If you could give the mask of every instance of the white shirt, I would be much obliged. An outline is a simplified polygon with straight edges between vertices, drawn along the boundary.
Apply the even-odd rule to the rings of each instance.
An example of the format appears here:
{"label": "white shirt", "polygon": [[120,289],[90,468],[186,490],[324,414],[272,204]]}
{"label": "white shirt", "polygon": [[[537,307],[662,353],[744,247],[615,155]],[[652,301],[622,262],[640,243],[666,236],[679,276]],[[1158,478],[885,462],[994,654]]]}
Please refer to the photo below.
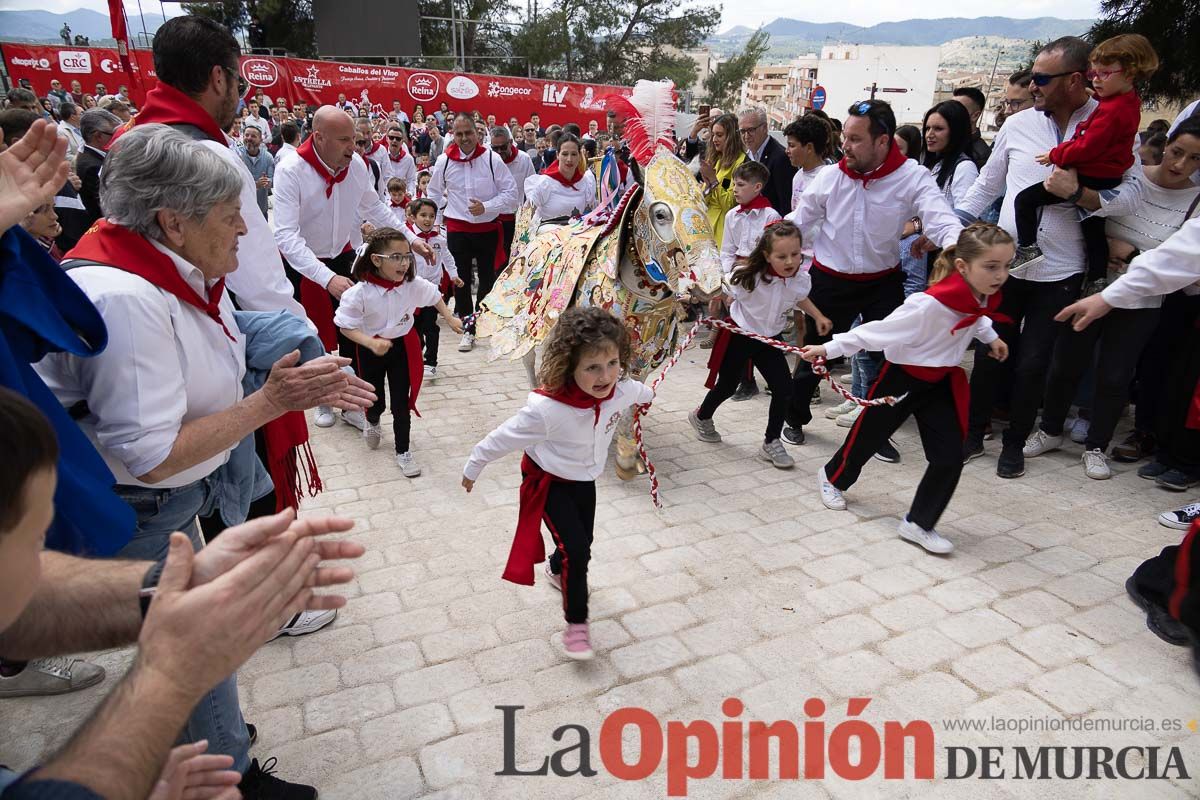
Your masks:
{"label": "white shirt", "polygon": [[813,181],[819,172],[829,165],[822,163],[811,170],[798,169],[793,177],[792,184],[792,190],[790,208],[794,211],[799,203],[800,197],[807,185]]}
{"label": "white shirt", "polygon": [[[975,219],[1000,196],[1004,196],[998,224],[1016,238],[1014,205],[1017,194],[1029,186],[1043,181],[1051,175],[1052,167],[1040,165],[1033,159],[1072,137],[1077,126],[1093,112],[1099,103],[1091,98],[1071,115],[1064,137],[1053,118],[1031,107],[1008,118],[993,142],[992,153],[968,194],[957,208]],[[1045,256],[1045,262],[1015,277],[1042,282],[1058,281],[1083,272],[1086,264],[1080,221],[1082,217],[1077,207],[1064,204],[1055,204],[1042,207],[1037,241]],[[1117,189],[1099,191],[1101,206],[1093,215],[1106,216],[1130,213],[1141,199],[1137,176],[1142,170],[1136,157],[1133,166],[1125,174]]]}
{"label": "white shirt", "polygon": [[738,326],[764,336],[773,337],[785,328],[797,304],[807,298],[811,289],[811,279],[808,273],[800,271],[786,280],[771,274],[769,283],[760,275],[754,289],[748,290],[739,285],[726,282],[723,290],[734,298],[730,308],[730,315]]}
{"label": "white shirt", "polygon": [[528,178],[524,186],[525,202],[533,208],[537,220],[544,220],[581,215],[589,211],[594,207],[596,199],[596,186],[594,177],[590,171],[585,171],[582,178],[572,186],[568,187],[546,175],[533,175]]}
{"label": "white shirt", "polygon": [[249,169],[233,148],[205,138],[200,143],[234,165],[242,179],[240,198],[243,219],[248,232],[238,239],[238,268],[225,277],[227,289],[236,295],[240,308],[250,311],[272,311],[285,310],[302,319],[308,320],[303,306],[295,300],[292,285],[287,277],[271,225],[261,213],[247,213],[257,208],[257,188]]}
{"label": "white shirt", "polygon": [[[444,213],[444,217],[472,223],[493,222],[500,213],[514,213],[517,209],[517,189],[511,173],[499,155],[486,148],[483,154],[465,162],[451,161],[445,153],[439,155],[431,171],[431,177],[428,187],[428,195]],[[483,215],[473,216],[467,206],[472,199],[479,200],[484,206]]]}
{"label": "white shirt", "polygon": [[513,178],[517,193],[517,209],[525,203],[525,184],[528,178],[536,174],[532,161],[527,153],[515,148],[515,144],[509,146],[516,151],[516,156],[506,164]]}
{"label": "white shirt", "polygon": [[406,152],[399,160],[393,161],[388,151],[381,148],[383,154],[382,159],[378,162],[380,166],[380,176],[378,185],[380,198],[386,203],[390,201],[387,186],[388,181],[395,176],[404,180],[409,194],[414,194],[416,190],[416,180],[417,172],[414,158],[410,152]]}
{"label": "white shirt", "polygon": [[826,347],[827,359],[848,356],[862,350],[883,351],[887,360],[895,364],[934,367],[959,366],[973,339],[989,344],[998,338],[989,317],[981,317],[971,326],[951,333],[952,329],[965,315],[955,311],[923,291],[908,296],[902,305],[882,320],[865,323],[847,332],[835,334]]}
{"label": "white shirt", "polygon": [[771,207],[757,208],[742,212],[739,206],[735,206],[726,213],[720,256],[722,271],[727,274],[731,272],[738,257],[747,258],[753,252],[766,226],[772,222],[780,219],[780,215]]}
{"label": "white shirt", "polygon": [[600,404],[598,421],[592,408],[579,409],[535,393],[530,393],[524,407],[516,414],[493,431],[475,446],[464,468],[464,477],[476,481],[486,465],[509,453],[522,450],[546,471],[558,477],[575,481],[593,481],[603,472],[609,448],[622,412],[632,405],[651,402],[654,396],[650,388],[637,381],[623,378],[616,386],[612,397]]}
{"label": "white shirt", "polygon": [[283,142],[274,157],[275,164],[278,166],[285,156],[297,150],[295,146],[287,142]]}
{"label": "white shirt", "polygon": [[1189,118],[1200,109],[1200,100],[1196,100],[1191,103],[1182,110],[1171,125],[1168,131],[1168,138],[1173,134],[1176,128],[1185,120]]}
{"label": "white shirt", "polygon": [[1143,297],[1168,294],[1181,289],[1186,290],[1200,280],[1200,258],[1196,258],[1200,250],[1200,217],[1193,217],[1157,248],[1141,254],[1133,260],[1126,274],[1105,288],[1101,293],[1103,298],[1109,305],[1119,308],[1134,308],[1137,300]]}
{"label": "white shirt", "polygon": [[268,141],[270,137],[270,126],[268,121],[261,117],[251,115],[241,120],[243,128],[254,127],[258,129],[261,133],[264,141]]}
{"label": "white shirt", "polygon": [[390,289],[364,281],[358,282],[342,295],[334,317],[334,324],[339,328],[357,330],[369,336],[376,336],[386,339],[396,339],[405,335],[413,328],[413,314],[417,309],[434,305],[441,300],[441,295],[436,285],[420,277],[415,277],[410,281],[405,281],[398,287]]}
{"label": "white shirt", "polygon": [[443,231],[439,228],[434,227],[435,236],[425,240],[434,252],[435,260],[431,262],[420,256],[416,256],[416,275],[438,286],[443,274],[452,279],[457,277],[457,265],[448,247],[448,243]]}
{"label": "white shirt", "polygon": [[[1183,189],[1167,189],[1156,184],[1146,176],[1141,175],[1142,202],[1132,214],[1121,216],[1111,216],[1106,221],[1106,233],[1111,238],[1122,240],[1145,252],[1156,248],[1174,234],[1185,222],[1185,215],[1200,193],[1200,187],[1193,186]],[[1125,308],[1161,308],[1163,295],[1151,295],[1130,302]]]}
{"label": "white shirt", "polygon": [[786,217],[796,223],[806,241],[812,240],[815,260],[830,270],[848,274],[871,274],[895,268],[898,263],[898,243],[906,223],[916,215],[922,219],[925,235],[941,248],[956,243],[963,226],[926,168],[909,158],[895,172],[869,182],[867,186],[833,166],[820,172],[804,191],[797,208]]}
{"label": "white shirt", "polygon": [[[944,195],[949,203],[956,208],[963,202],[979,175],[978,166],[969,158],[963,158],[955,166],[954,171],[942,189]],[[940,174],[943,162],[938,161],[931,170],[931,174],[936,181]]]}
{"label": "white shirt", "polygon": [[[101,313],[108,330],[108,345],[99,355],[85,359],[62,353],[52,353],[35,366],[39,374],[66,408],[85,400],[90,414],[78,423],[105,460],[119,484],[150,486],[136,479],[165,462],[184,423],[229,409],[243,398],[241,381],[245,373],[245,339],[238,329],[228,293],[220,300],[220,315],[235,342],[207,314],[138,276],[116,268],[96,266],[70,269],[68,273]],[[233,446],[152,486],[156,488],[180,487],[208,476],[226,462]],[[190,286],[205,297],[208,290],[200,270],[156,242],[150,242],[168,256]]]}
{"label": "white shirt", "polygon": [[333,185],[332,196],[326,197],[326,180],[298,154],[289,154],[278,166],[275,173],[275,242],[288,263],[301,274],[324,288],[336,274],[319,259],[339,256],[358,232],[361,220],[365,219],[376,227],[391,227],[402,231],[410,242],[416,237],[380,198],[375,188],[373,176],[366,163],[359,157],[352,158],[348,167],[349,173],[342,181]]}
{"label": "white shirt", "polygon": [[66,122],[60,122],[58,125],[58,134],[67,140],[68,144],[66,157],[69,163],[73,164],[75,158],[78,153],[84,146],[83,139],[81,133],[77,128]]}

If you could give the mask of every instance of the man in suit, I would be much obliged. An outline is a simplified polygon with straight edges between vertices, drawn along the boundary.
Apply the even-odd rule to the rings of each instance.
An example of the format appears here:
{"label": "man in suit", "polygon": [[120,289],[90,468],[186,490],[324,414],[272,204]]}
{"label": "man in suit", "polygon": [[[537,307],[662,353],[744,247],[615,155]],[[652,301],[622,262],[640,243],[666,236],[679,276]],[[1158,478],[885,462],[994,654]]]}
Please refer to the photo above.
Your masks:
{"label": "man in suit", "polygon": [[787,156],[784,146],[769,135],[767,116],[764,109],[756,107],[742,109],[738,116],[739,132],[749,158],[762,164],[768,168],[770,175],[769,181],[763,190],[763,194],[778,213],[782,216],[790,213],[792,181],[796,170]]}
{"label": "man in suit", "polygon": [[106,155],[105,148],[111,140],[114,132],[121,123],[118,117],[110,112],[99,108],[95,108],[82,113],[80,120],[80,130],[84,143],[75,160],[75,171],[81,181],[79,194],[88,216],[88,225],[101,218],[102,214],[99,201],[99,173]]}

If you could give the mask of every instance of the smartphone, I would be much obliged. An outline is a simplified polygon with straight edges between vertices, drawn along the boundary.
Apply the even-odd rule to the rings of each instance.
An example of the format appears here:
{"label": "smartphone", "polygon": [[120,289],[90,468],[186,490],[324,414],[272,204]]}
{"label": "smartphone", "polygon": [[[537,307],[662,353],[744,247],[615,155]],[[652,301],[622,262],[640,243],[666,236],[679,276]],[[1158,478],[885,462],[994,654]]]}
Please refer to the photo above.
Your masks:
{"label": "smartphone", "polygon": [[711,106],[708,104],[699,104],[699,118],[709,124],[711,123],[708,119],[710,114]]}

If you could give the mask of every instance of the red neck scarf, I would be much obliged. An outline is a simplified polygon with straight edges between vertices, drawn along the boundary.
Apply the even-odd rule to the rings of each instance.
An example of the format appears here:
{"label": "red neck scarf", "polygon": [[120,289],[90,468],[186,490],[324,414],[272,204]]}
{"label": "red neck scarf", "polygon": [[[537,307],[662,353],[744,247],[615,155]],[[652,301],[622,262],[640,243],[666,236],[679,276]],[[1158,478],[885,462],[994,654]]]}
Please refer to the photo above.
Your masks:
{"label": "red neck scarf", "polygon": [[959,313],[966,315],[952,327],[951,334],[971,326],[981,317],[987,317],[995,321],[1007,323],[1013,321],[1009,317],[997,311],[1001,301],[1001,293],[997,292],[986,299],[986,306],[981,306],[973,291],[961,274],[956,271],[927,289],[926,293],[947,307]]}
{"label": "red neck scarf", "polygon": [[402,286],[405,281],[393,281],[382,277],[374,273],[368,272],[364,277],[365,282],[385,288],[385,292],[389,292]]}
{"label": "red neck scarf", "polygon": [[422,231],[411,222],[407,222],[406,226],[421,239],[428,241],[437,237],[438,231],[434,228],[427,232]]}
{"label": "red neck scarf", "polygon": [[615,384],[605,398],[597,398],[581,389],[573,380],[568,380],[566,384],[557,390],[552,392],[539,388],[535,393],[546,397],[574,408],[583,409],[593,408],[595,416],[594,425],[599,423],[600,407],[602,403],[612,398],[615,393]]}
{"label": "red neck scarf", "polygon": [[321,161],[314,148],[313,141],[314,137],[310,136],[297,149],[298,155],[309,164],[326,183],[325,194],[327,198],[331,197],[334,185],[340,183],[348,176],[350,169],[349,164],[336,175],[331,175],[326,165]]}
{"label": "red neck scarf", "polygon": [[150,241],[126,228],[101,219],[88,230],[75,247],[66,254],[65,259],[79,259],[99,263],[131,273],[168,292],[183,302],[205,313],[215,324],[219,325],[231,341],[237,341],[225,324],[220,314],[219,303],[223,294],[225,282],[223,277],[209,289],[207,298],[203,297],[186,282],[170,257],[153,246]]}
{"label": "red neck scarf", "polygon": [[453,142],[445,148],[444,152],[449,160],[461,162],[469,162],[481,156],[486,152],[485,148],[478,146],[475,149],[469,156],[464,156],[461,151],[456,142]]}
{"label": "red neck scarf", "polygon": [[559,169],[559,163],[557,158],[550,166],[543,170],[542,174],[553,179],[568,188],[574,189],[583,178],[585,170],[578,166],[573,176],[569,179],[564,176]]}
{"label": "red neck scarf", "polygon": [[[208,139],[228,146],[228,140],[210,114],[193,99],[177,89],[160,81],[146,96],[145,102],[132,123],[134,125],[156,123],[170,125],[187,124],[200,129]],[[117,135],[109,143],[116,141]]]}
{"label": "red neck scarf", "polygon": [[406,209],[411,199],[406,196],[402,201],[398,203],[394,202],[390,202],[391,207],[396,208],[404,208]]}
{"label": "red neck scarf", "polygon": [[899,169],[907,159],[900,151],[897,145],[893,142],[885,159],[879,167],[867,173],[860,173],[848,167],[844,156],[838,163],[838,168],[852,179],[862,181],[865,190],[869,182],[883,178]]}
{"label": "red neck scarf", "polygon": [[373,143],[370,149],[366,152],[366,156],[372,156],[381,148],[386,148],[386,135],[385,137]]}
{"label": "red neck scarf", "polygon": [[502,160],[505,164],[509,164],[516,159],[518,151],[516,147],[510,142],[506,152],[506,154],[499,154]]}
{"label": "red neck scarf", "polygon": [[736,212],[740,214],[747,213],[752,210],[772,207],[770,203],[761,193],[748,203],[739,205]]}
{"label": "red neck scarf", "polygon": [[403,143],[401,143],[400,150],[400,154],[394,156],[391,154],[390,147],[387,151],[387,154],[390,160],[394,163],[398,163],[404,159],[409,153]]}

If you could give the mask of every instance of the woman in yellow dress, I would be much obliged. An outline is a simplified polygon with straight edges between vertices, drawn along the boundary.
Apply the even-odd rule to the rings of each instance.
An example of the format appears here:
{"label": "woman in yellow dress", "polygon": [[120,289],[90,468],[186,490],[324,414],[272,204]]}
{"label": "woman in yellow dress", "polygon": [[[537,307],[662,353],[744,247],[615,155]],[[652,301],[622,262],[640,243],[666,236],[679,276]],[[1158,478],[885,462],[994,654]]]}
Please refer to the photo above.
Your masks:
{"label": "woman in yellow dress", "polygon": [[707,213],[718,249],[722,243],[725,214],[735,205],[732,182],[732,172],[747,158],[738,130],[737,117],[731,114],[723,114],[713,122],[706,152],[700,163],[700,176],[705,185],[704,191],[707,203]]}

